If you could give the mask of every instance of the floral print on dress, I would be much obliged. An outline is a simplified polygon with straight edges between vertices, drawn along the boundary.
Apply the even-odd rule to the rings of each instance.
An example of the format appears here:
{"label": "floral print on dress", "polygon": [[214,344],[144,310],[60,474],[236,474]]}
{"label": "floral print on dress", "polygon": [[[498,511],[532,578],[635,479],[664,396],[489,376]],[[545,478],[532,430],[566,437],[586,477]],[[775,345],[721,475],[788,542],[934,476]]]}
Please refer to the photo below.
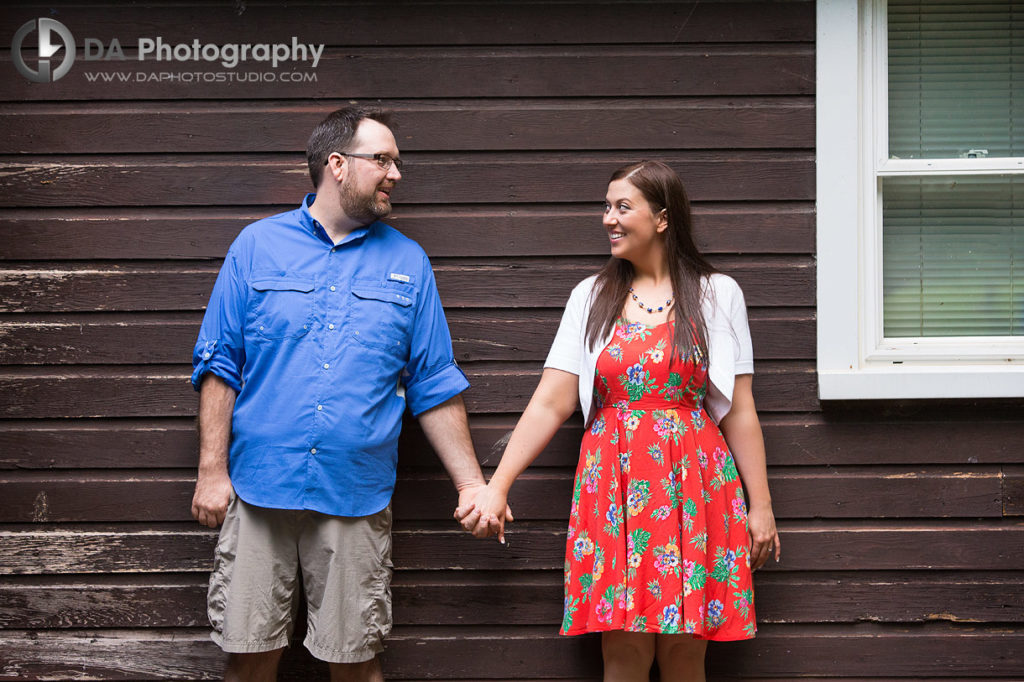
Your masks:
{"label": "floral print on dress", "polygon": [[599,356],[594,383],[596,415],[584,435],[574,486],[565,562],[565,592],[562,632],[568,634],[612,630],[660,633],[688,633],[703,639],[730,640],[751,638],[756,632],[754,599],[748,553],[747,508],[735,463],[719,429],[703,408],[708,367],[698,353],[681,358],[671,349],[672,322],[656,326],[618,320],[612,342]]}

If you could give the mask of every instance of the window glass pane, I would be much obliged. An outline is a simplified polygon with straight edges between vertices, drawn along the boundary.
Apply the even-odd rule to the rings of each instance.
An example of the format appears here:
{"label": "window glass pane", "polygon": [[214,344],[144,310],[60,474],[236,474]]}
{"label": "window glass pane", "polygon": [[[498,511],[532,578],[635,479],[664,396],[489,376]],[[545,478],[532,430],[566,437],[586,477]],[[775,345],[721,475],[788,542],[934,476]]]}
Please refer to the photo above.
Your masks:
{"label": "window glass pane", "polygon": [[975,150],[986,150],[989,157],[1024,156],[1024,0],[888,0],[889,153],[892,158],[965,158]]}
{"label": "window glass pane", "polygon": [[883,327],[885,337],[995,336],[1024,335],[1024,176],[971,175],[965,176],[883,178]]}

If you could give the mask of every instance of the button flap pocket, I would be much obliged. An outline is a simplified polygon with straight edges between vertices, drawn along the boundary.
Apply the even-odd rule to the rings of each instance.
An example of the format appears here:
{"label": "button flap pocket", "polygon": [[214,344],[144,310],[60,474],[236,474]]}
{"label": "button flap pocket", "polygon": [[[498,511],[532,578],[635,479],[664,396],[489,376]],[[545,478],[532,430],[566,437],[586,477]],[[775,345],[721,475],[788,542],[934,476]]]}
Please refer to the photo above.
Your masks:
{"label": "button flap pocket", "polygon": [[390,289],[361,286],[352,286],[352,293],[358,298],[366,300],[374,300],[392,303],[405,307],[410,307],[415,300],[411,297]]}
{"label": "button flap pocket", "polygon": [[314,291],[314,283],[312,279],[283,276],[281,277],[262,277],[251,280],[250,284],[252,288],[258,291],[295,291],[304,293],[308,293]]}

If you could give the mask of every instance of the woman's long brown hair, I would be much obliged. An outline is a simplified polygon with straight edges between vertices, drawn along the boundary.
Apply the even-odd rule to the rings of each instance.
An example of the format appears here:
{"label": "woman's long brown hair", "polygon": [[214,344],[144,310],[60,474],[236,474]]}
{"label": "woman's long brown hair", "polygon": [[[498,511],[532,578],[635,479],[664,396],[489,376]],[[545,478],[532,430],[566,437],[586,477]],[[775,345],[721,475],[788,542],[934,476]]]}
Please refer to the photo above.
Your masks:
{"label": "woman's long brown hair", "polygon": [[[660,161],[641,161],[621,167],[612,174],[608,183],[625,178],[638,189],[649,204],[653,214],[666,209],[668,228],[664,231],[669,271],[675,301],[673,311],[675,326],[672,338],[672,356],[688,358],[696,349],[702,359],[708,357],[706,326],[702,311],[702,279],[717,271],[698,250],[693,240],[690,202],[682,181],[674,170]],[[634,268],[629,261],[612,257],[598,274],[593,291],[592,305],[587,324],[587,341],[591,349],[608,337],[624,308],[634,274]],[[693,334],[679,332],[692,328]]]}

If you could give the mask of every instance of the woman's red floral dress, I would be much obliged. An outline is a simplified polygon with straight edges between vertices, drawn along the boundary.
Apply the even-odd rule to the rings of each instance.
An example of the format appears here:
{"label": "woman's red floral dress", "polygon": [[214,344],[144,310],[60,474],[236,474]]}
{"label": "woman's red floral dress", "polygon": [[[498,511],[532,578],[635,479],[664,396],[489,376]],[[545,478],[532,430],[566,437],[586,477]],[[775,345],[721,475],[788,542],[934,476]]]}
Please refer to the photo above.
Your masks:
{"label": "woman's red floral dress", "polygon": [[596,415],[583,438],[574,488],[566,552],[563,634],[616,630],[657,633],[689,633],[702,639],[731,640],[752,638],[756,632],[745,501],[737,470],[721,432],[702,407],[708,367],[697,355],[670,361],[670,322],[655,327],[619,320],[612,341],[598,359],[595,380]]}

